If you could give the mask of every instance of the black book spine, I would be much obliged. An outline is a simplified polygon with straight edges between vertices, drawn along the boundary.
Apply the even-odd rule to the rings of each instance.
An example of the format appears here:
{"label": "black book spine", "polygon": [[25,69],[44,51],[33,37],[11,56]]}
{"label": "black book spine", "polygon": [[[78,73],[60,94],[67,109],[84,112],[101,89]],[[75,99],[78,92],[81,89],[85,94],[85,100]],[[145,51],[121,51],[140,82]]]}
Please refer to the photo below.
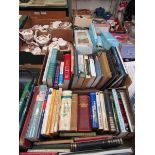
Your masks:
{"label": "black book spine", "polygon": [[72,143],[71,146],[71,152],[81,151],[88,150],[101,149],[115,147],[123,144],[123,140],[121,138],[117,138],[117,139],[106,140],[94,141],[86,142],[76,143]]}

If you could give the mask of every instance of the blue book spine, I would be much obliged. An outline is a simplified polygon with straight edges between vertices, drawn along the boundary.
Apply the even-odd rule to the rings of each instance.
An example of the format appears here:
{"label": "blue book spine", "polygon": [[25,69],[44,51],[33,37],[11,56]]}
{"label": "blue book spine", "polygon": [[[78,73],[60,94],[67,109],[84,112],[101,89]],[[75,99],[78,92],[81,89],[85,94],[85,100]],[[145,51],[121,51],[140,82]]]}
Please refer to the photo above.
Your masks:
{"label": "blue book spine", "polygon": [[61,62],[60,67],[59,76],[58,80],[58,84],[59,86],[63,85],[64,81],[64,72],[63,74],[64,66],[64,62]]}
{"label": "blue book spine", "polygon": [[90,94],[90,106],[91,120],[92,128],[97,129],[99,128],[98,118],[97,111],[97,105],[96,98],[96,94],[97,93],[93,92],[91,93]]}
{"label": "blue book spine", "polygon": [[127,75],[126,74],[120,59],[116,50],[116,48],[112,47],[112,50],[117,62],[120,72],[123,77]]}
{"label": "blue book spine", "polygon": [[112,93],[114,100],[114,102],[117,114],[118,118],[119,125],[121,130],[121,132],[127,132],[125,128],[125,126],[123,118],[120,107],[118,98],[117,93],[115,89],[112,89]]}

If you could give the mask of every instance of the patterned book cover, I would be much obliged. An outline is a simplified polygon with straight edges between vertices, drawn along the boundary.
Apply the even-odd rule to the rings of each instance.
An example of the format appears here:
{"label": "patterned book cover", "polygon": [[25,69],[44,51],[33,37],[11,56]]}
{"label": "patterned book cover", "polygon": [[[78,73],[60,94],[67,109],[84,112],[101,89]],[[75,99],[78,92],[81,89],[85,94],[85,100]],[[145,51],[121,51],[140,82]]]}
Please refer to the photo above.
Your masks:
{"label": "patterned book cover", "polygon": [[91,94],[90,92],[90,105],[91,119],[91,124],[93,129],[98,129],[99,127],[98,117],[97,108],[96,96],[96,92],[92,92]]}

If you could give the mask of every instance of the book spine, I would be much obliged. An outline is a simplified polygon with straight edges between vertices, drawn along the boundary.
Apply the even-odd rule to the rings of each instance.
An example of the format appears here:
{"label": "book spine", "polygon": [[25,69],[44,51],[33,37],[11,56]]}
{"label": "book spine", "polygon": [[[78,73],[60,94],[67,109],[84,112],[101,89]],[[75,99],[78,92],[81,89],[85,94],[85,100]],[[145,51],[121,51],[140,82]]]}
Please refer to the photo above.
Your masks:
{"label": "book spine", "polygon": [[108,120],[110,131],[115,132],[116,130],[114,119],[113,115],[112,106],[110,102],[109,93],[106,91],[104,91],[105,102],[107,115],[108,119]]}
{"label": "book spine", "polygon": [[99,125],[99,129],[103,129],[103,125],[102,114],[100,101],[99,92],[96,92],[96,97],[97,109],[98,121]]}
{"label": "book spine", "polygon": [[64,66],[64,62],[61,62],[60,67],[59,81],[59,85],[58,83],[59,87],[63,87],[62,86],[64,82],[64,72],[63,74]]}
{"label": "book spine", "polygon": [[84,73],[85,72],[84,69],[84,59],[83,55],[78,54],[78,63],[79,73]]}
{"label": "book spine", "polygon": [[96,132],[60,132],[59,136],[62,137],[89,137],[96,136]]}
{"label": "book spine", "polygon": [[54,83],[54,87],[58,87],[59,74],[60,68],[60,62],[58,61],[57,60],[55,73]]}
{"label": "book spine", "polygon": [[49,112],[50,108],[52,94],[53,88],[49,88],[48,95],[48,97],[46,107],[45,113],[42,125],[41,134],[41,135],[45,135],[46,134],[46,130],[48,117]]}
{"label": "book spine", "polygon": [[63,91],[62,98],[62,106],[60,114],[59,130],[60,131],[68,131],[70,130],[71,118],[71,107],[72,95],[72,91]]}
{"label": "book spine", "polygon": [[102,113],[100,114],[102,114],[103,126],[104,131],[109,131],[108,122],[106,111],[105,104],[104,96],[103,92],[100,92],[100,100]]}
{"label": "book spine", "polygon": [[115,89],[112,89],[112,94],[114,99],[114,103],[116,108],[118,119],[121,132],[126,132],[126,131],[123,118],[120,107],[118,99],[117,93]]}
{"label": "book spine", "polygon": [[97,93],[93,92],[91,93],[90,94],[90,105],[91,119],[91,124],[93,129],[98,129],[99,127],[98,119],[97,110],[96,95],[96,94]]}

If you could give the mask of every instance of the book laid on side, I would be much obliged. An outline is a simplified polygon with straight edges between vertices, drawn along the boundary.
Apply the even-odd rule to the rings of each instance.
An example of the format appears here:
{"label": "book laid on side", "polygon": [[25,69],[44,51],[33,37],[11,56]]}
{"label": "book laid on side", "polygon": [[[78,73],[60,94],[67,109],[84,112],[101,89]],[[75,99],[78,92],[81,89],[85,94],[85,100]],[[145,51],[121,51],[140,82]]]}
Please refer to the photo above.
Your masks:
{"label": "book laid on side", "polygon": [[101,129],[103,132],[103,127],[104,129],[103,125],[102,114],[101,108],[100,99],[99,92],[96,92],[96,96],[97,110],[98,120],[99,128],[97,129]]}
{"label": "book laid on side", "polygon": [[48,87],[52,87],[54,83],[54,77],[56,65],[57,53],[57,49],[55,48],[52,49],[52,54],[50,60],[50,62],[47,75],[47,83]]}
{"label": "book laid on side", "polygon": [[78,132],[60,132],[59,136],[62,137],[89,137],[96,136],[96,132],[93,132],[89,131],[91,132],[82,131],[84,132],[80,131]]}
{"label": "book laid on side", "polygon": [[94,59],[95,63],[96,77],[96,78],[92,85],[90,86],[93,88],[97,87],[96,86],[103,77],[104,75],[103,74],[103,70],[102,72],[101,66],[99,60],[97,56],[95,56],[95,61]]}
{"label": "book laid on side", "polygon": [[86,86],[89,82],[91,79],[90,65],[89,59],[87,55],[84,55],[84,65],[85,75],[85,79],[84,80],[81,88],[86,88]]}
{"label": "book laid on side", "polygon": [[58,155],[58,153],[56,152],[39,152],[35,151],[37,152],[20,152],[19,155]]}
{"label": "book laid on side", "polygon": [[91,125],[93,129],[98,129],[99,127],[98,117],[97,110],[96,94],[96,93],[97,92],[92,92],[88,95],[90,95],[90,112],[91,116],[90,114],[91,121]]}
{"label": "book laid on side", "polygon": [[106,110],[108,120],[109,128],[111,132],[115,132],[116,130],[114,119],[112,108],[112,106],[110,100],[109,92],[106,90],[104,91],[104,95]]}
{"label": "book laid on side", "polygon": [[86,88],[90,88],[96,78],[96,74],[94,61],[93,57],[89,57],[90,71],[91,78],[90,79],[86,86]]}
{"label": "book laid on side", "polygon": [[54,80],[54,87],[57,88],[58,88],[59,77],[60,67],[60,61],[57,60],[56,65],[55,75]]}
{"label": "book laid on side", "polygon": [[46,84],[47,80],[46,82],[48,70],[51,58],[52,52],[52,48],[50,52],[49,50],[49,52],[46,64],[43,76],[42,81],[43,84]]}
{"label": "book laid on side", "polygon": [[25,138],[26,136],[27,131],[31,117],[35,104],[37,96],[39,92],[39,86],[37,86],[34,88],[34,92],[30,107],[25,121],[22,132],[21,133],[19,143],[20,147],[25,148],[30,148],[32,146],[32,142],[29,141]]}
{"label": "book laid on side", "polygon": [[72,95],[72,91],[66,90],[67,91],[63,91],[62,94],[62,104],[60,114],[59,129],[59,131],[70,131],[71,125],[70,127],[71,123],[71,111]]}
{"label": "book laid on side", "polygon": [[77,81],[78,81],[78,57],[77,50],[75,50],[74,53],[74,75],[72,83],[71,89],[75,89]]}
{"label": "book laid on side", "polygon": [[42,106],[45,98],[47,86],[45,85],[40,85],[39,88],[39,95],[38,93],[37,97],[33,111],[29,125],[26,136],[27,139],[31,141],[36,141],[37,139],[37,135],[40,121],[42,112]]}
{"label": "book laid on side", "polygon": [[52,95],[53,88],[49,88],[47,101],[46,106],[44,117],[42,125],[41,134],[41,135],[45,136],[46,134],[46,130],[48,118],[50,108]]}
{"label": "book laid on side", "polygon": [[103,52],[99,55],[101,56],[98,56],[101,66],[101,69],[104,75],[104,76],[100,81],[96,87],[97,89],[101,89],[104,85],[107,81],[108,83],[108,81],[112,76],[112,75],[109,65],[106,54],[107,53]]}
{"label": "book laid on side", "polygon": [[91,131],[90,115],[90,99],[88,95],[79,95],[78,98],[78,131],[84,131],[82,132],[88,131],[86,132]]}
{"label": "book laid on side", "polygon": [[100,149],[104,149],[111,148],[119,146],[123,144],[123,140],[120,138],[115,138],[117,139],[106,140],[92,141],[88,142],[74,143],[71,144],[71,152],[81,151],[88,150]]}
{"label": "book laid on side", "polygon": [[85,79],[85,75],[84,62],[84,56],[79,54],[78,55],[78,80],[76,84],[75,88],[81,88],[84,80]]}
{"label": "book laid on side", "polygon": [[64,62],[61,62],[60,67],[59,80],[58,84],[59,88],[62,88],[63,87],[64,79]]}
{"label": "book laid on side", "polygon": [[68,153],[70,152],[70,149],[28,149],[28,151],[26,152],[33,153],[35,152],[40,153],[44,152],[43,153],[45,152],[47,153],[56,152],[58,155],[59,152],[63,152]]}
{"label": "book laid on side", "polygon": [[73,131],[77,131],[77,122],[78,114],[77,116],[78,110],[78,94],[72,94],[72,98],[71,111],[71,126],[70,130]]}
{"label": "book laid on side", "polygon": [[119,126],[120,128],[120,132],[119,136],[122,137],[126,136],[128,133],[128,132],[125,128],[125,126],[123,118],[120,107],[118,98],[117,93],[115,89],[112,89],[112,93],[114,100],[114,102],[117,114],[118,118]]}
{"label": "book laid on side", "polygon": [[103,123],[103,130],[106,131],[104,132],[109,131],[108,120],[106,112],[105,102],[104,95],[102,91],[100,91],[99,94],[100,99],[101,109],[102,113],[101,111]]}
{"label": "book laid on side", "polygon": [[68,54],[68,53],[64,55],[64,82],[63,89],[65,90],[69,88],[69,86],[71,79],[71,54]]}
{"label": "book laid on side", "polygon": [[52,121],[52,118],[54,106],[56,95],[56,90],[54,89],[53,88],[51,100],[50,108],[48,116],[47,124],[46,129],[46,136],[50,136],[50,129]]}

